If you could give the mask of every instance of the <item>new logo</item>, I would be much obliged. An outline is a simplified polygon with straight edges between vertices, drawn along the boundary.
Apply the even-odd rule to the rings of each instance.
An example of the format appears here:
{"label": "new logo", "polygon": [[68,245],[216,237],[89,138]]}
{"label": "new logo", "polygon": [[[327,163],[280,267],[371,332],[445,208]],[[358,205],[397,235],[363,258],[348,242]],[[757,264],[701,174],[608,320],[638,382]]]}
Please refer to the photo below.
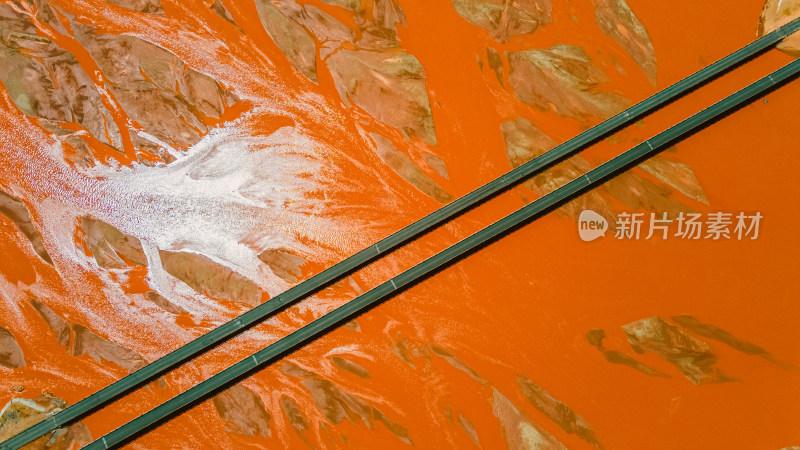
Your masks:
{"label": "new logo", "polygon": [[603,237],[608,229],[608,222],[603,216],[591,210],[583,210],[579,216],[578,225],[579,236],[584,241],[592,241],[600,237]]}

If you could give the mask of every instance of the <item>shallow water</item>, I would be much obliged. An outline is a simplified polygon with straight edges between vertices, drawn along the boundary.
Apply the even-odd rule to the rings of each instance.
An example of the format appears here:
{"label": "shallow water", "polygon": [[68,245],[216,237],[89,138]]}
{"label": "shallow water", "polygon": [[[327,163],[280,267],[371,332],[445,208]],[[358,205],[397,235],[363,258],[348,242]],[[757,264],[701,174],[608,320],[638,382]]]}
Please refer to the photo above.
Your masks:
{"label": "shallow water", "polygon": [[[549,48],[561,43],[582,47],[609,79],[596,88],[635,102],[754,40],[762,4],[755,1],[720,6],[695,2],[628,2],[652,40],[658,69],[655,87],[627,51],[595,24],[592,2],[552,2],[553,22],[503,44],[459,15],[451,2],[401,2],[406,24],[397,26],[400,47],[422,64],[437,145],[404,135],[365,110],[346,105],[318,53],[316,85],[295,71],[264,30],[254,3],[226,1],[234,26],[201,2],[162,2],[165,14],[138,13],[101,1],[50,1],[68,19],[94,25],[101,33],[133,35],[159,46],[240,98],[218,118],[203,117],[211,131],[190,148],[173,150],[177,161],[152,167],[132,159],[159,159],[136,149],[122,131],[123,152],[92,143],[98,163],[87,169],[65,161],[62,142],[17,108],[5,89],[0,94],[0,189],[25,202],[54,265],[44,262],[11,220],[0,214],[0,324],[16,338],[26,362],[17,369],[0,368],[0,403],[49,391],[72,404],[126,374],[126,369],[65,347],[28,299],[37,298],[62,317],[151,360],[245,311],[248,305],[203,295],[159,268],[158,250],[202,253],[259,285],[265,300],[291,285],[256,258],[265,249],[282,248],[304,257],[303,280],[441,205],[398,175],[375,153],[369,133],[380,133],[448,194],[457,197],[510,170],[500,124],[523,116],[559,143],[600,119],[579,120],[524,104],[509,90],[508,60],[500,83],[487,58],[487,46],[502,52]],[[667,196],[699,212],[761,213],[764,218],[758,240],[616,240],[580,241],[574,219],[552,214],[518,231],[242,383],[264,406],[239,391],[240,398],[208,401],[132,443],[136,448],[416,447],[551,448],[588,448],[595,442],[606,448],[780,448],[800,443],[797,332],[796,227],[800,214],[788,200],[799,191],[793,177],[800,165],[793,154],[799,86],[796,81],[677,145],[666,157],[690,165],[708,200],[708,206],[675,192]],[[260,326],[84,421],[96,438],[393,275],[536,198],[522,185]],[[717,359],[712,366],[734,380],[695,384],[656,352],[635,353],[621,327],[644,318],[689,315],[763,348],[771,357],[748,354],[692,331]],[[593,166],[792,59],[774,51],[584,153]],[[150,268],[131,263],[116,269],[98,267],[78,221],[89,214],[140,240]],[[667,376],[651,376],[606,359],[585,337],[593,328],[606,331],[602,349],[621,352]],[[105,83],[89,53],[63,30],[48,36],[73,54],[97,84]],[[312,3],[354,29],[358,19],[343,7]],[[525,379],[538,386],[583,419],[536,399]],[[185,313],[164,312],[144,295],[156,290]],[[425,163],[425,152],[443,159],[449,179]],[[120,129],[135,128],[123,109],[110,108]],[[616,197],[607,201],[619,211],[630,210]],[[637,168],[637,177],[657,183],[654,177]]]}

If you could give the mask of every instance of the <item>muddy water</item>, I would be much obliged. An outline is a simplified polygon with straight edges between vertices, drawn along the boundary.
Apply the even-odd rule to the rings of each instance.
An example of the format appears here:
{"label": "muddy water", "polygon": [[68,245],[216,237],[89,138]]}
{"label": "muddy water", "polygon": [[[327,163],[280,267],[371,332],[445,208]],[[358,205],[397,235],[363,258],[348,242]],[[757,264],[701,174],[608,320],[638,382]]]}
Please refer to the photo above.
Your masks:
{"label": "muddy water", "polygon": [[[406,22],[397,26],[399,46],[422,65],[437,143],[405,136],[368,107],[350,109],[318,54],[315,84],[299,73],[275,45],[251,2],[224,2],[233,24],[201,2],[161,3],[164,14],[141,13],[100,1],[51,1],[65,23],[91,24],[101,33],[139,37],[166,50],[239,97],[219,118],[200,117],[211,131],[190,147],[176,149],[177,161],[153,167],[134,160],[159,161],[121,133],[121,150],[91,142],[98,163],[86,169],[64,161],[63,142],[21,111],[5,90],[0,95],[0,189],[26,204],[54,265],[42,261],[14,222],[0,214],[0,323],[21,347],[25,365],[0,366],[0,403],[48,391],[71,404],[126,374],[134,355],[86,336],[85,329],[149,361],[247,310],[242,302],[205,296],[164,272],[158,250],[202,253],[256,283],[266,300],[291,284],[257,259],[260,252],[281,248],[303,257],[302,280],[440,205],[393,171],[374,149],[369,133],[380,133],[449,195],[460,196],[510,169],[500,124],[524,116],[558,143],[600,119],[579,119],[521,102],[510,89],[509,60],[501,57],[502,75],[491,69],[487,47],[501,54],[566,44],[582,48],[609,79],[598,88],[634,103],[754,39],[762,4],[752,1],[722,6],[690,2],[629,2],[651,39],[657,62],[656,84],[619,43],[597,26],[592,2],[552,2],[552,23],[505,41],[460,16],[451,2],[401,2]],[[760,212],[764,218],[758,240],[733,241],[579,241],[573,219],[551,215],[519,231],[270,368],[136,441],[137,448],[408,447],[557,448],[560,444],[572,448],[779,448],[799,443],[798,380],[796,262],[798,212],[788,199],[799,192],[792,178],[800,166],[792,152],[800,87],[793,83],[680,144],[668,156],[692,167],[709,205],[673,193],[670,197],[699,212]],[[525,204],[536,194],[521,186],[200,359],[84,421],[96,438],[412,264]],[[775,51],[585,153],[585,160],[595,164],[791,60]],[[122,268],[99,267],[79,220],[88,214],[141,241],[148,267],[125,258]],[[683,340],[636,353],[622,327],[656,315],[671,323]],[[72,53],[97,85],[106,85],[92,56],[64,30],[44,24],[39,31]],[[677,315],[687,315],[760,347],[765,352],[738,350],[717,331],[679,328]],[[36,298],[69,323],[71,337],[64,343],[30,300]],[[689,369],[714,372],[717,382],[693,383],[671,355],[678,359],[707,356]],[[332,2],[313,4],[353,29],[361,19]],[[119,129],[139,128],[122,108],[107,107]],[[448,177],[426,165],[426,153],[442,159]],[[146,295],[155,290],[178,308],[161,308]],[[585,334],[603,329],[606,338],[594,347]],[[649,374],[612,361],[634,361],[655,371]],[[627,207],[616,197],[608,201],[620,212]],[[365,16],[381,8],[364,1]],[[105,105],[121,104],[116,95],[108,94]],[[636,175],[656,184],[656,178],[639,170]]]}

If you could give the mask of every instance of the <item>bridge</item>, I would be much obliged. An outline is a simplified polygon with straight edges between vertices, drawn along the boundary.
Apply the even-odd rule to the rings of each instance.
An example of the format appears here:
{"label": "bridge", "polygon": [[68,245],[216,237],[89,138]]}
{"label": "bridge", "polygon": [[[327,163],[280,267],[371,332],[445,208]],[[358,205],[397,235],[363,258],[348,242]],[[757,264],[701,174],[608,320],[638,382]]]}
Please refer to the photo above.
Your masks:
{"label": "bridge", "polygon": [[[0,444],[0,450],[17,449],[50,432],[80,420],[103,408],[345,277],[528,179],[548,169],[603,139],[656,111],[770,49],[800,28],[799,18],[789,23],[567,141],[523,165],[461,197],[232,320],[201,336]],[[340,307],[317,319],[89,444],[86,448],[99,449],[119,447],[297,350],[416,284],[524,225],[539,218],[641,163],[679,141],[725,117],[750,102],[794,79],[800,74],[800,60],[796,60],[613,158],[601,165],[379,285]]]}

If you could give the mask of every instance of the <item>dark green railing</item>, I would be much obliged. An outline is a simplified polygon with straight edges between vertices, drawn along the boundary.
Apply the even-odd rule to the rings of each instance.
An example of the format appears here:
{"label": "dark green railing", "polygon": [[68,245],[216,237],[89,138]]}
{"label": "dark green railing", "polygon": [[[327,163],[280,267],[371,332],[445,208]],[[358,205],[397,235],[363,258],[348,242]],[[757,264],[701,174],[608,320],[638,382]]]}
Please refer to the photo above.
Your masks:
{"label": "dark green railing", "polygon": [[[768,49],[800,28],[800,18],[784,26],[571,139],[523,165],[461,197],[279,295],[183,346],[0,444],[0,450],[18,448],[51,431],[68,425],[104,407],[244,331],[258,324],[403,245],[436,228],[526,179],[549,168],[581,150],[638,120]],[[536,218],[644,160],[671,142],[712,121],[796,73],[800,66],[796,61],[693,116],[473,235],[439,253],[242,361],[212,377],[90,444],[89,448],[119,445],[218,391],[233,381],[269,364],[320,336],[385,299],[528,220]]]}

